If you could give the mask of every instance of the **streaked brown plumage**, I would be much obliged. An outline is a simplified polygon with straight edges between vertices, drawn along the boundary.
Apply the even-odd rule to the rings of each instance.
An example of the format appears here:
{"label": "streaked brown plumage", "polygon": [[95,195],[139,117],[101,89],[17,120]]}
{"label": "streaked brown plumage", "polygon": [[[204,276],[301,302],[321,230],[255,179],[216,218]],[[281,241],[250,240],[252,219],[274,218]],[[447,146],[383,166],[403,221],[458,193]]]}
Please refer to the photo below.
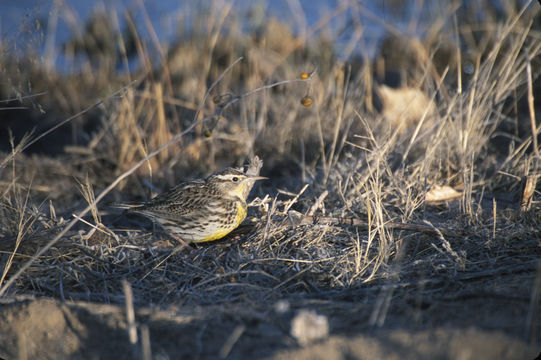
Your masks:
{"label": "streaked brown plumage", "polygon": [[266,178],[259,176],[248,175],[238,169],[228,168],[204,179],[184,182],[157,196],[148,202],[114,204],[115,207],[127,209],[132,212],[146,216],[159,224],[172,236],[185,242],[202,242],[220,239],[239,226],[246,216],[247,210],[246,200],[250,191],[245,191],[247,187],[252,187],[255,181]]}

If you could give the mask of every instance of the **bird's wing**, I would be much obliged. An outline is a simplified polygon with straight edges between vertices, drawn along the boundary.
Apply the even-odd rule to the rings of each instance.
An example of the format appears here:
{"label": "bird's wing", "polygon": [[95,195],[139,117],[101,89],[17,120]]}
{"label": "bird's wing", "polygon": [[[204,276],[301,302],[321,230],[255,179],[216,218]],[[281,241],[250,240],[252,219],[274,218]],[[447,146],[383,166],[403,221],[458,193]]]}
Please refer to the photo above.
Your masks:
{"label": "bird's wing", "polygon": [[205,201],[205,198],[198,196],[200,189],[205,184],[203,180],[196,180],[182,183],[159,195],[152,199],[141,207],[133,208],[131,210],[151,217],[177,220],[181,217],[188,216],[194,211],[201,208]]}

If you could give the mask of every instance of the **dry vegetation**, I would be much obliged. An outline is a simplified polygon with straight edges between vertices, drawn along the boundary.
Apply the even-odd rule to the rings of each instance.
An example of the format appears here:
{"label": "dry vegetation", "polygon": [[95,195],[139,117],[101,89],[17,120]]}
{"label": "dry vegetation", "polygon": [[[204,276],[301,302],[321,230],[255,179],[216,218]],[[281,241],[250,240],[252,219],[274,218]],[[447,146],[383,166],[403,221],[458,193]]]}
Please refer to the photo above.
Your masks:
{"label": "dry vegetation", "polygon": [[[540,162],[538,137],[541,89],[541,26],[538,3],[521,8],[510,2],[499,12],[487,2],[482,23],[472,17],[475,10],[453,5],[439,18],[419,20],[425,30],[422,37],[404,36],[388,22],[388,35],[375,59],[355,58],[346,63],[336,56],[324,22],[297,35],[277,20],[262,21],[255,8],[245,31],[227,3],[215,2],[206,13],[194,18],[191,30],[179,30],[178,43],[166,46],[152,40],[144,42],[128,16],[128,29],[120,31],[116,14],[97,13],[80,36],[64,46],[65,53],[84,59],[78,69],[61,74],[42,66],[35,55],[17,59],[3,43],[0,61],[3,81],[0,88],[2,126],[0,164],[0,294],[6,303],[20,296],[123,305],[127,294],[122,280],[129,282],[136,309],[158,306],[172,318],[183,317],[188,338],[195,344],[174,352],[158,334],[167,334],[159,317],[138,313],[140,337],[149,340],[154,353],[197,356],[262,354],[255,351],[242,352],[250,341],[273,350],[296,346],[288,336],[288,322],[298,309],[310,308],[328,316],[332,334],[351,334],[384,327],[423,329],[444,325],[495,330],[539,344],[541,337],[539,317],[541,213],[538,179]],[[176,251],[166,235],[143,218],[115,213],[106,204],[111,201],[146,199],[184,179],[203,176],[226,166],[246,164],[256,154],[265,161],[261,174],[271,179],[254,188],[250,220],[234,234],[216,242]],[[353,22],[346,26],[355,35],[343,48],[362,49],[363,24]],[[21,333],[16,333],[10,345],[0,344],[0,354],[21,354]],[[454,189],[453,198],[425,201],[444,185]],[[283,332],[267,345],[256,339],[258,331],[264,335]],[[353,1],[343,8],[363,15],[368,11]],[[136,71],[117,71],[118,65],[136,62]],[[224,344],[235,328],[239,334],[228,349]],[[381,87],[399,78],[400,91]],[[338,20],[344,13],[337,11],[324,20]],[[306,95],[313,101],[310,107],[300,105]],[[0,332],[12,329],[9,321],[0,326]],[[119,318],[122,329],[130,322]],[[54,125],[59,127],[37,139]]]}

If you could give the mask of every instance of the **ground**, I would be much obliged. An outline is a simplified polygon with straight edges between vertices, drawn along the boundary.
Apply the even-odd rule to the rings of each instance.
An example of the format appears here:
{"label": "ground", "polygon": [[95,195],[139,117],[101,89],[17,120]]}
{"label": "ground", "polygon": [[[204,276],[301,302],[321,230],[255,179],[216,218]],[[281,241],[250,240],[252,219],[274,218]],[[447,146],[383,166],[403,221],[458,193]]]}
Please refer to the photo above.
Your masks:
{"label": "ground", "polygon": [[[11,359],[251,359],[537,359],[541,351],[541,145],[540,126],[541,63],[540,8],[537,2],[507,2],[502,9],[490,1],[457,3],[428,17],[426,11],[413,12],[419,18],[393,22],[391,12],[376,21],[388,30],[373,58],[353,49],[364,49],[366,18],[378,17],[352,0],[303,33],[300,13],[293,24],[262,16],[258,7],[242,23],[227,2],[210,1],[209,9],[194,9],[194,19],[166,46],[146,37],[135,24],[121,28],[114,14],[98,11],[81,30],[67,11],[58,15],[75,26],[72,39],[56,49],[71,66],[65,69],[47,68],[31,42],[23,52],[18,43],[0,42],[0,138],[0,358]],[[145,217],[116,210],[113,203],[147,200],[184,180],[202,178],[224,168],[253,165],[257,155],[263,162],[262,177],[250,192],[248,217],[240,227],[219,241],[183,247]],[[45,25],[35,18],[36,41],[43,41]],[[402,13],[400,2],[390,2]],[[395,27],[408,22],[408,30]]]}

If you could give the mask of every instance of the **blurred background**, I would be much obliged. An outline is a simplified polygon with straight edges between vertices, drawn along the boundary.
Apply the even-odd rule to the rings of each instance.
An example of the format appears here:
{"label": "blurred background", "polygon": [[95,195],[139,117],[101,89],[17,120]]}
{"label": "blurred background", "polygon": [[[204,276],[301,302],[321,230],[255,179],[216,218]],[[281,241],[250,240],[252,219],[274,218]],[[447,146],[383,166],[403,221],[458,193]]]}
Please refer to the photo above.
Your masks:
{"label": "blurred background", "polygon": [[146,41],[158,41],[165,46],[179,40],[179,35],[191,31],[201,15],[211,15],[216,8],[230,7],[227,21],[239,21],[240,32],[249,33],[273,17],[291,28],[295,35],[314,37],[323,33],[333,41],[336,56],[348,61],[353,55],[374,58],[388,31],[397,31],[406,36],[424,37],[430,29],[431,19],[445,17],[459,9],[458,16],[465,15],[480,22],[493,21],[495,16],[502,18],[526,4],[527,0],[509,1],[490,0],[480,1],[391,0],[373,1],[306,0],[250,1],[246,0],[228,1],[205,0],[201,1],[171,1],[124,0],[100,1],[53,0],[25,0],[0,3],[0,31],[2,44],[16,51],[22,55],[29,52],[41,54],[44,64],[66,72],[83,64],[84,59],[75,57],[69,52],[74,43],[83,41],[84,36],[97,31],[100,23],[105,27],[114,26],[116,31],[127,33],[130,26],[134,26],[141,38]]}

